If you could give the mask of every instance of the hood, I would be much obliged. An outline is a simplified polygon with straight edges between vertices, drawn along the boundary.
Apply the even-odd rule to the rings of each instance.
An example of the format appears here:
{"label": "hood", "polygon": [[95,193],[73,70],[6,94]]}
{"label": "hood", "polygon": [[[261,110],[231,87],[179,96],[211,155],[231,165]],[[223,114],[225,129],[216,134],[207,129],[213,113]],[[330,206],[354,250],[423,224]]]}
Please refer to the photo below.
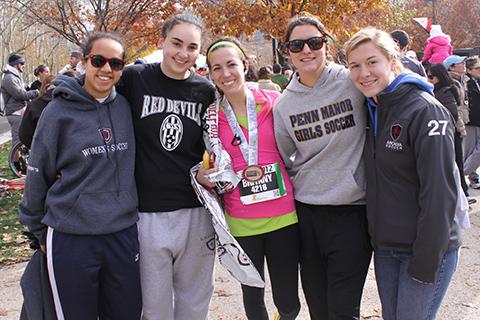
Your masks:
{"label": "hood", "polygon": [[[425,78],[415,73],[409,72],[402,72],[391,82],[387,88],[380,93],[380,95],[390,93],[396,90],[400,85],[405,84],[412,84],[416,86],[420,89],[434,96],[433,89],[433,85],[428,82]],[[372,124],[374,136],[376,136],[376,129],[377,117],[378,115],[376,110],[378,106],[373,98],[367,98],[367,104],[371,119],[372,119]]]}
{"label": "hood", "polygon": [[420,89],[427,92],[433,96],[433,85],[428,82],[426,78],[422,77],[415,73],[409,72],[403,72],[398,75],[382,93],[389,93],[395,91],[396,88],[402,84],[408,83],[416,85]]}
{"label": "hood", "polygon": [[[327,64],[324,69],[319,79],[315,82],[314,88],[320,88],[329,81],[332,80],[332,77],[338,77],[341,73],[341,68],[334,68],[332,64]],[[305,93],[309,92],[313,89],[305,85],[300,82],[298,72],[295,72],[292,77],[290,82],[285,90],[294,92],[299,93]]]}
{"label": "hood", "polygon": [[14,67],[9,65],[10,64],[6,64],[4,67],[3,71],[4,73],[8,73],[12,74],[21,79],[22,77],[20,71]]}
{"label": "hood", "polygon": [[446,35],[439,35],[441,36],[437,36],[429,38],[428,41],[432,42],[438,45],[446,45],[450,43],[451,41],[451,40],[450,36]]}
{"label": "hood", "polygon": [[[53,80],[53,84],[56,86],[53,92],[53,97],[61,97],[67,100],[75,103],[69,104],[70,106],[84,109],[89,108],[95,109],[96,107],[97,100],[86,91],[83,87],[84,79],[84,75],[79,78],[75,77],[71,77],[60,75]],[[115,98],[116,94],[115,87],[113,87],[109,97],[101,104],[108,104]]]}

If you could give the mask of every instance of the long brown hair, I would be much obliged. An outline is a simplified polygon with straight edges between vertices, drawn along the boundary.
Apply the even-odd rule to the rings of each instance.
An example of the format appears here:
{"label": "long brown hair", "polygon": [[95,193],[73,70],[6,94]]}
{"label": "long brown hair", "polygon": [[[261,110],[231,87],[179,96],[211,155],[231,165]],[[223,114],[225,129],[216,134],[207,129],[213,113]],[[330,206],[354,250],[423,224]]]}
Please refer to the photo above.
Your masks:
{"label": "long brown hair", "polygon": [[44,96],[49,88],[52,84],[52,82],[55,77],[55,76],[51,74],[47,76],[46,77],[42,83],[41,84],[39,91],[39,97],[40,97]]}

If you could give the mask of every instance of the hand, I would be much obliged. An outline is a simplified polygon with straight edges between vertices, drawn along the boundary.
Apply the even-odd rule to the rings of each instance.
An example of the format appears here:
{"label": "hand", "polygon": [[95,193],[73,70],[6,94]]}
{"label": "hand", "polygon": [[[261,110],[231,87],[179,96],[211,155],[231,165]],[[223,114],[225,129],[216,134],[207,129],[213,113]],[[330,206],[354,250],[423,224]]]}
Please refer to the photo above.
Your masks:
{"label": "hand", "polygon": [[464,130],[460,131],[460,137],[463,138],[467,136],[467,132],[464,128]]}
{"label": "hand", "polygon": [[199,183],[203,186],[209,189],[211,189],[215,187],[215,184],[214,184],[209,181],[208,180],[206,176],[207,176],[212,173],[217,171],[217,169],[215,168],[210,169],[206,169],[202,166],[200,166],[199,170],[197,173],[196,178],[198,182]]}

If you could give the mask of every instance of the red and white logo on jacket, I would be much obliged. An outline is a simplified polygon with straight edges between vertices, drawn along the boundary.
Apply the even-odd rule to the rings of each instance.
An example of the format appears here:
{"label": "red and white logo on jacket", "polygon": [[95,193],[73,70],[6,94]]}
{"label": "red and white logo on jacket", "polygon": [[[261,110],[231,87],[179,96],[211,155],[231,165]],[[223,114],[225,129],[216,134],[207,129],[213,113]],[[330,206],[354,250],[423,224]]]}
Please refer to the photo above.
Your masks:
{"label": "red and white logo on jacket", "polygon": [[105,143],[109,144],[112,139],[112,132],[110,128],[101,128],[103,129],[98,129],[98,130],[105,142]]}
{"label": "red and white logo on jacket", "polygon": [[399,124],[396,124],[392,125],[390,133],[391,137],[394,141],[397,141],[401,134],[402,128],[403,127]]}

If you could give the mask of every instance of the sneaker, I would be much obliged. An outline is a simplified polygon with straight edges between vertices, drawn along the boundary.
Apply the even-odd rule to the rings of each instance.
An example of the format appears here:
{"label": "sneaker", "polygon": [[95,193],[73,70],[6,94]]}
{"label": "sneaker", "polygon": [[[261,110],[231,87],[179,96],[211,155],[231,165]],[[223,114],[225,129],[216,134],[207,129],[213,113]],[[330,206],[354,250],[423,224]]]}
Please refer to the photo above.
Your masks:
{"label": "sneaker", "polygon": [[471,197],[467,197],[468,203],[469,205],[472,204],[476,203],[477,201],[475,198]]}

